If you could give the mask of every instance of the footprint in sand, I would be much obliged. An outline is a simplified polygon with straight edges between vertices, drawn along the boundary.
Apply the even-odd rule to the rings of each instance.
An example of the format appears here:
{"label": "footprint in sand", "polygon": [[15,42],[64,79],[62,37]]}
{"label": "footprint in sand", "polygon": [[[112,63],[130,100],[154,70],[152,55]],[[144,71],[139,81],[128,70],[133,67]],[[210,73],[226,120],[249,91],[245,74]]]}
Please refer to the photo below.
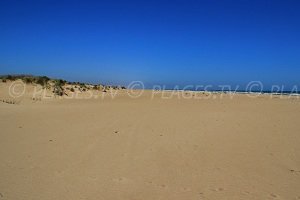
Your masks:
{"label": "footprint in sand", "polygon": [[132,182],[133,181],[129,179],[124,177],[121,177],[113,179],[114,182],[120,183],[124,184]]}
{"label": "footprint in sand", "polygon": [[300,171],[291,169],[290,172],[297,174],[300,172]]}
{"label": "footprint in sand", "polygon": [[270,197],[275,199],[278,198],[279,198],[279,196],[275,194],[272,193],[271,192]]}
{"label": "footprint in sand", "polygon": [[205,195],[204,196],[204,192],[199,192],[198,194],[198,198],[196,199],[201,200],[207,199]]}
{"label": "footprint in sand", "polygon": [[167,185],[163,184],[159,185],[159,187],[163,189],[167,189],[168,188]]}

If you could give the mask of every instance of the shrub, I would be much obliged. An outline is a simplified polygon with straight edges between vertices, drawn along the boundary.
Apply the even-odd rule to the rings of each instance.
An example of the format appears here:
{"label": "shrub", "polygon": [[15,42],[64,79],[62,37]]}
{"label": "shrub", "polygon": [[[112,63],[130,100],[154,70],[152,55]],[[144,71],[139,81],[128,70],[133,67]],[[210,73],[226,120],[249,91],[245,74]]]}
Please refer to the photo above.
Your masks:
{"label": "shrub", "polygon": [[55,95],[62,96],[65,94],[64,92],[64,88],[63,90],[62,86],[64,83],[64,81],[60,80],[56,80],[54,85],[54,89],[53,92]]}
{"label": "shrub", "polygon": [[41,76],[43,77],[38,77],[36,81],[36,83],[42,86],[46,86],[48,82],[48,81],[51,79],[46,76]]}
{"label": "shrub", "polygon": [[99,86],[95,85],[93,87],[94,90],[98,90],[99,88]]}
{"label": "shrub", "polygon": [[56,82],[60,83],[58,84],[62,86],[65,85],[67,83],[65,82],[67,81],[60,79]]}
{"label": "shrub", "polygon": [[79,86],[82,88],[86,88],[86,85],[83,83],[79,83]]}
{"label": "shrub", "polygon": [[33,78],[28,77],[24,77],[23,80],[26,84],[30,84],[33,83],[34,79],[33,81]]}
{"label": "shrub", "polygon": [[9,80],[10,80],[12,81],[16,79],[12,76],[10,75],[9,74],[6,78]]}
{"label": "shrub", "polygon": [[71,92],[75,92],[74,88],[71,88],[70,90]]}
{"label": "shrub", "polygon": [[66,81],[59,79],[60,80],[55,80],[54,83],[54,87],[62,88],[62,86],[64,86],[66,82]]}
{"label": "shrub", "polygon": [[55,85],[54,88],[53,93],[56,95],[61,96],[65,93],[64,92],[63,88],[57,85]]}

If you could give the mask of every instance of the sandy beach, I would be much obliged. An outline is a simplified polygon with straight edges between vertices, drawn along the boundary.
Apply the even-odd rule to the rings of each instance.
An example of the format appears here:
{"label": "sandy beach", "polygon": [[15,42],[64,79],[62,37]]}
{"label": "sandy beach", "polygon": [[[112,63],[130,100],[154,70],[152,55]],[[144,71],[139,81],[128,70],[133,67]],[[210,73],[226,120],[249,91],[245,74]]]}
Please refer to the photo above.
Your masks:
{"label": "sandy beach", "polygon": [[[130,98],[123,89],[113,98],[67,99],[51,99],[35,101],[25,97],[15,105],[0,101],[0,159],[0,199],[12,199],[16,200],[31,199],[35,200],[71,199],[140,200],[167,199],[185,200],[214,199],[300,199],[300,136],[299,132],[300,102],[297,98],[285,99],[275,98],[265,95],[255,98],[251,98],[245,95],[236,95],[232,98],[227,94],[207,99],[161,98],[159,92],[153,97],[152,91],[146,91],[138,98]],[[7,84],[1,83],[1,99],[7,99]]]}

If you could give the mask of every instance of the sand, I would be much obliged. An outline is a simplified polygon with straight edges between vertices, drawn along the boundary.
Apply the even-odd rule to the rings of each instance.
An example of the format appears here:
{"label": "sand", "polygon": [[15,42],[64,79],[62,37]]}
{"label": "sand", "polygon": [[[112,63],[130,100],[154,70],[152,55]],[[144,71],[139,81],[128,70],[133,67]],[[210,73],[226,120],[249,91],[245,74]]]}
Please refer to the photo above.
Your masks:
{"label": "sand", "polygon": [[[113,99],[106,93],[103,98],[76,99],[54,98],[35,100],[29,98],[30,94],[19,99],[15,105],[0,101],[0,200],[5,199],[22,200],[26,199],[37,200],[95,199],[112,200],[156,200],[160,199],[185,200],[218,199],[300,199],[300,98],[282,98],[265,95],[252,99],[246,95],[235,95],[232,99],[229,94],[207,98],[205,94],[200,94],[198,98],[181,98],[177,96],[170,98],[162,98],[159,92],[153,98],[152,91],[146,91],[138,98],[130,98],[123,89]],[[0,100],[8,100],[7,91],[7,84],[0,83]]]}

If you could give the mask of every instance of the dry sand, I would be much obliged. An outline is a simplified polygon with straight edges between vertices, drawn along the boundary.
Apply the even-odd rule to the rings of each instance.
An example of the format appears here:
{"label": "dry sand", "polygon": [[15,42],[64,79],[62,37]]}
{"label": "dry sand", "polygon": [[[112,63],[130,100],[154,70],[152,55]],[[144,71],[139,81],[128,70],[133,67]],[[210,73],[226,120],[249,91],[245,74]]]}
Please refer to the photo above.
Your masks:
{"label": "dry sand", "polygon": [[[0,103],[0,200],[67,200],[87,199],[92,200],[156,200],[160,199],[181,200],[222,199],[300,199],[300,100],[293,98],[288,99],[272,98],[268,95],[250,99],[247,95],[236,95],[231,99],[228,94],[214,98],[204,99],[193,98],[189,99],[178,98],[162,99],[159,94],[151,99],[151,91],[145,91],[141,97],[134,99],[126,95],[126,91],[121,91],[113,99],[108,97],[95,99],[50,99],[37,101],[24,97],[16,104]],[[7,84],[0,83],[0,100],[7,99]]]}

